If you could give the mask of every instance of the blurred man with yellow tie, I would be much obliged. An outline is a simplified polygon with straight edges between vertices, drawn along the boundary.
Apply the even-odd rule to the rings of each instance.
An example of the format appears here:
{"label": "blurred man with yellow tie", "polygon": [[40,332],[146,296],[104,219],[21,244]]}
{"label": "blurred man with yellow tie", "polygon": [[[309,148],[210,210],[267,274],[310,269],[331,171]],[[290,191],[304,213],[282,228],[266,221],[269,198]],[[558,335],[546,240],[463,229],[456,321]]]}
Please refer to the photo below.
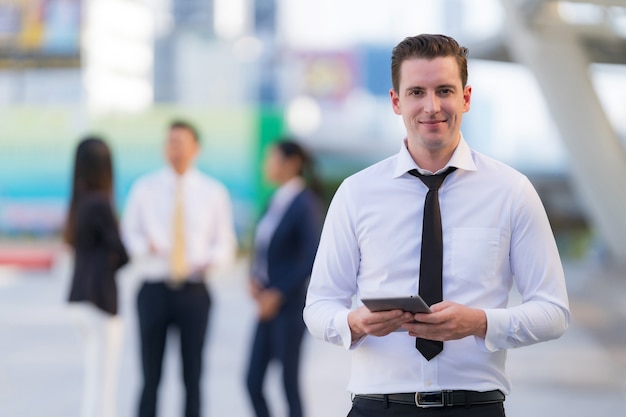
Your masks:
{"label": "blurred man with yellow tie", "polygon": [[165,150],[169,166],[140,178],[131,188],[122,222],[123,237],[129,252],[144,281],[138,295],[137,301],[142,355],[143,387],[139,403],[139,417],[155,417],[157,397],[168,328],[175,327],[179,329],[183,376],[186,392],[184,417],[200,417],[200,380],[202,368],[202,355],[208,320],[210,296],[206,283],[207,273],[212,267],[229,263],[233,260],[237,243],[233,225],[231,201],[227,191],[220,182],[202,173],[194,167],[194,161],[199,151],[199,137],[194,127],[185,121],[175,121],[170,125]]}

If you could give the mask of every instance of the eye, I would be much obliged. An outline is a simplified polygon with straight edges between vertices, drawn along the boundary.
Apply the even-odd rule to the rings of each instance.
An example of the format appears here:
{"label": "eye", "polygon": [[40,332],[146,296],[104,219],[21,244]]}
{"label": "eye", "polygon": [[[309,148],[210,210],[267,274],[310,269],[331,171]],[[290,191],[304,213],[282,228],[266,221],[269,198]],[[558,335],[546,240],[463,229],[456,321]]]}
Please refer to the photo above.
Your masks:
{"label": "eye", "polygon": [[448,95],[453,94],[453,90],[448,88],[443,88],[439,90],[439,94],[444,96]]}
{"label": "eye", "polygon": [[425,93],[421,90],[415,89],[414,90],[410,90],[409,93],[410,96],[420,96],[424,94]]}

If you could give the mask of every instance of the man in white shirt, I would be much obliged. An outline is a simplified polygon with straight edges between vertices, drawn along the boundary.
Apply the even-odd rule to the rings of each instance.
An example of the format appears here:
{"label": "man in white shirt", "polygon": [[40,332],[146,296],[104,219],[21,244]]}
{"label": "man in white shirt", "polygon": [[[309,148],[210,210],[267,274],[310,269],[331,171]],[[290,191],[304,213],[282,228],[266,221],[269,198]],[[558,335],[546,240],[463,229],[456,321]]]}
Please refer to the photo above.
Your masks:
{"label": "man in white shirt", "polygon": [[143,382],[138,415],[142,417],[154,417],[156,413],[157,396],[167,332],[170,327],[177,327],[179,331],[184,384],[186,389],[185,404],[185,417],[200,417],[200,382],[202,367],[202,354],[207,327],[210,304],[210,295],[205,281],[210,269],[228,264],[234,259],[237,243],[233,225],[231,201],[226,189],[221,183],[197,170],[193,164],[199,150],[199,137],[193,126],[183,121],[175,121],[170,126],[166,142],[165,151],[169,166],[138,179],[131,189],[122,221],[122,233],[125,244],[144,281],[137,299],[141,346]]}
{"label": "man in white shirt", "polygon": [[[404,39],[393,49],[391,102],[394,112],[402,117],[407,133],[399,153],[347,178],[338,189],[329,208],[313,270],[304,313],[305,322],[314,336],[352,351],[352,372],[348,387],[354,398],[349,416],[504,416],[503,401],[511,386],[505,371],[506,350],[560,337],[567,328],[570,315],[563,271],[548,219],[538,195],[526,177],[510,167],[471,150],[460,132],[462,115],[469,110],[472,89],[467,84],[467,50],[451,38],[441,35],[421,35]],[[441,174],[452,167],[456,169],[445,178],[439,190],[443,252],[441,264],[443,301],[431,305],[432,314],[413,314],[399,310],[372,312],[360,301],[365,298],[410,296],[419,293],[423,207],[428,187],[415,176]],[[443,342],[443,350],[428,359],[416,347],[416,338]],[[521,295],[521,305],[508,306],[509,292],[514,284]]]}

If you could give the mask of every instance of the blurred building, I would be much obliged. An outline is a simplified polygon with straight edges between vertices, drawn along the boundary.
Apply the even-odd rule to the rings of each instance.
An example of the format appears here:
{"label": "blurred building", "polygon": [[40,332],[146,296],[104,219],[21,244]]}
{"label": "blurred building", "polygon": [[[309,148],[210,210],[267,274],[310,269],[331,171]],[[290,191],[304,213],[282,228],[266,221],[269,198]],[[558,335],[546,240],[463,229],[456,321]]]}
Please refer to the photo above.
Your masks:
{"label": "blurred building", "polygon": [[[551,103],[528,65],[520,66],[506,35],[509,28],[506,0],[443,0],[401,0],[390,2],[351,0],[7,0],[0,2],[0,234],[51,234],[60,228],[69,191],[71,152],[81,134],[95,131],[110,139],[116,158],[116,198],[120,210],[131,182],[141,173],[160,165],[163,131],[171,117],[186,117],[199,126],[205,145],[199,161],[201,168],[225,181],[233,193],[241,234],[245,235],[267,187],[259,178],[259,162],[266,144],[282,133],[295,134],[316,152],[330,190],[345,176],[398,150],[404,128],[390,109],[388,95],[390,84],[389,56],[392,47],[403,37],[423,32],[449,33],[470,48],[470,82],[474,88],[472,110],[464,120],[463,133],[474,147],[521,170],[535,182],[556,226],[586,228],[589,216],[569,172],[572,163]],[[626,7],[618,0],[606,0],[566,2],[529,0],[515,3],[516,11],[532,27],[552,26],[547,20],[574,27],[590,60],[589,74],[608,120],[622,139],[626,136],[626,104],[622,92],[626,86]],[[558,10],[556,18],[546,10]]]}

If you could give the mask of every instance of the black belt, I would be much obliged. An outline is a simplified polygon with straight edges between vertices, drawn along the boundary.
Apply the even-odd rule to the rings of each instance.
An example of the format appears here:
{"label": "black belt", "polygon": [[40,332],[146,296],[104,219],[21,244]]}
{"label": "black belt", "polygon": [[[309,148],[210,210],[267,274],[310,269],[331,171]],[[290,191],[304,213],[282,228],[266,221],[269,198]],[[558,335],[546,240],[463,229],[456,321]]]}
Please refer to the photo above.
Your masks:
{"label": "black belt", "polygon": [[179,290],[186,286],[195,286],[200,284],[204,284],[205,276],[203,272],[193,272],[185,277],[185,278],[178,281],[173,280],[173,278],[169,276],[163,276],[152,278],[147,278],[144,282],[145,285],[165,285],[168,289],[173,290]]}
{"label": "black belt", "polygon": [[409,393],[389,394],[361,394],[355,395],[355,398],[359,398],[378,401],[387,401],[391,403],[414,405],[422,408],[435,407],[476,405],[502,402],[505,400],[505,396],[500,390],[496,390],[484,392],[460,390],[443,390],[445,391]]}

